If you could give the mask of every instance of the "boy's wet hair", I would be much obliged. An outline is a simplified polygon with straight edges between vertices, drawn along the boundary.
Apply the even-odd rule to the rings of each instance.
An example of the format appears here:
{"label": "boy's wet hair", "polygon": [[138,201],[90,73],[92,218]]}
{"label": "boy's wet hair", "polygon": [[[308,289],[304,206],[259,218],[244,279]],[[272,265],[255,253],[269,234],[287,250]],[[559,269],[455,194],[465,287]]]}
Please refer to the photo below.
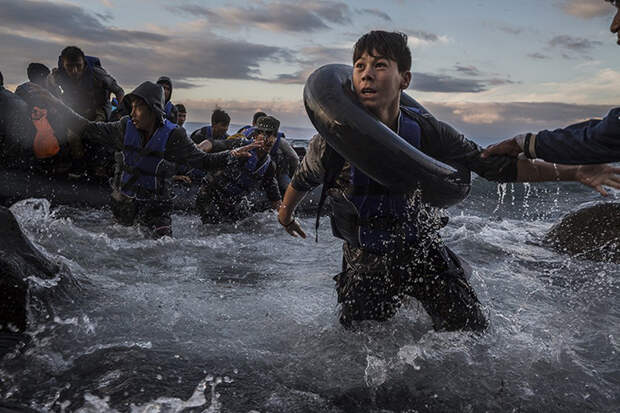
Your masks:
{"label": "boy's wet hair", "polygon": [[231,119],[230,116],[223,110],[218,108],[213,111],[211,118],[211,124],[213,125],[217,123],[222,123],[229,124]]}
{"label": "boy's wet hair", "polygon": [[358,39],[354,47],[353,60],[354,64],[365,52],[374,57],[381,56],[397,62],[398,68],[401,73],[410,70],[412,61],[411,52],[407,44],[408,36],[401,32],[389,32],[376,30],[367,33]]}
{"label": "boy's wet hair", "polygon": [[267,114],[265,112],[259,111],[253,115],[253,118],[252,123],[255,124],[260,117],[267,116]]}
{"label": "boy's wet hair", "polygon": [[178,112],[181,113],[187,113],[186,106],[185,108],[184,104],[176,104],[175,106]]}
{"label": "boy's wet hair", "polygon": [[61,51],[61,55],[59,56],[63,59],[65,59],[68,61],[76,61],[80,59],[80,58],[84,60],[85,60],[85,55],[83,51],[79,48],[75,46],[68,46]]}
{"label": "boy's wet hair", "polygon": [[28,64],[27,70],[27,74],[28,78],[31,82],[35,82],[39,80],[45,79],[50,73],[50,69],[43,64],[39,63],[33,63]]}

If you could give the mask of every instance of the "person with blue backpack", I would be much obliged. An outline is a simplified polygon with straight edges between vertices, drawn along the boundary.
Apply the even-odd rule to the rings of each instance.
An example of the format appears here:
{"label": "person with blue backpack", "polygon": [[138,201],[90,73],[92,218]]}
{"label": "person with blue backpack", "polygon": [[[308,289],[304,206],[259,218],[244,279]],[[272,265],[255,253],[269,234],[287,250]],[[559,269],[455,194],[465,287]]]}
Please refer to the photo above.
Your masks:
{"label": "person with blue backpack", "polygon": [[[331,147],[323,136],[315,135],[310,142],[305,156],[285,193],[278,215],[278,221],[290,235],[306,237],[301,225],[294,217],[294,210],[306,193],[321,184],[330,202],[332,231],[335,236],[344,240],[342,271],[335,277],[341,323],[348,327],[353,321],[370,320],[384,321],[392,317],[407,296],[416,298],[428,313],[436,330],[484,330],[488,324],[480,303],[468,281],[463,262],[442,241],[438,231],[448,223],[428,205],[423,204],[415,191],[391,190],[372,179]],[[427,155],[440,161],[457,163],[486,179],[502,182],[575,180],[602,191],[601,184],[614,185],[612,178],[617,178],[620,169],[604,165],[581,167],[560,166],[503,156],[481,158],[482,148],[446,124],[437,120],[420,108],[402,106],[401,93],[410,86],[411,78],[411,54],[405,33],[373,31],[362,36],[354,45],[351,99],[356,100],[367,110],[365,115],[385,125],[407,142]],[[360,148],[353,144],[347,149],[352,152],[361,150],[372,157],[373,148]],[[390,159],[384,159],[385,169],[390,169]]]}
{"label": "person with blue backpack", "polygon": [[124,92],[113,77],[102,67],[99,58],[85,55],[81,49],[75,46],[68,46],[62,50],[58,60],[58,67],[53,70],[50,76],[53,84],[60,86],[62,90],[61,99],[66,105],[85,118],[92,121],[108,121],[112,108],[110,102],[110,94],[114,94],[119,102],[123,100]]}
{"label": "person with blue backpack", "polygon": [[[59,87],[62,91],[60,97],[63,102],[77,113],[90,121],[97,121],[104,122],[110,120],[113,108],[110,102],[110,97],[113,93],[118,101],[122,101],[125,93],[116,81],[102,66],[99,58],[85,55],[81,49],[75,46],[68,46],[62,50],[58,60],[58,67],[53,69],[48,79],[51,87]],[[73,139],[71,150],[73,161],[71,172],[74,175],[86,175],[103,181],[108,179],[113,169],[113,153],[104,146],[93,142],[86,142],[82,144],[78,139]]]}

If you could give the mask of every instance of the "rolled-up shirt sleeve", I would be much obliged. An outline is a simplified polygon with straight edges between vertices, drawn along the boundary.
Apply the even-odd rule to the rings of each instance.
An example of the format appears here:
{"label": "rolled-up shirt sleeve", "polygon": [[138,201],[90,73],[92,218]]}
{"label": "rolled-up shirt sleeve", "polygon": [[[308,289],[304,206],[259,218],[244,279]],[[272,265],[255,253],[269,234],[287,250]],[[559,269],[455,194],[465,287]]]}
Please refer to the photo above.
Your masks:
{"label": "rolled-up shirt sleeve", "polygon": [[568,164],[585,164],[615,162],[620,161],[620,107],[612,109],[604,119],[593,119],[553,131],[545,130],[538,132],[534,137],[534,151],[531,155],[549,162]]}
{"label": "rolled-up shirt sleeve", "polygon": [[306,153],[292,179],[291,184],[294,189],[301,192],[306,192],[322,184],[326,171],[321,159],[326,149],[326,141],[321,135],[317,134],[310,141]]}

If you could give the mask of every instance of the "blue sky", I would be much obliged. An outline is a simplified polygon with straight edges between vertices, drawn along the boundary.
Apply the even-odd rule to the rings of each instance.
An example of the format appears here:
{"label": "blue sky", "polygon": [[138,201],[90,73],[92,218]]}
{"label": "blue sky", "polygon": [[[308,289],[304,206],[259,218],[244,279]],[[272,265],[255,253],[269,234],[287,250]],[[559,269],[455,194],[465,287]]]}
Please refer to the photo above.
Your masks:
{"label": "blue sky", "polygon": [[169,1],[71,0],[39,2],[30,0],[0,0],[2,23],[0,30],[0,68],[10,89],[25,80],[25,66],[33,60],[53,66],[61,49],[71,43],[100,58],[104,66],[128,92],[142,81],[169,74],[175,82],[173,101],[187,104],[190,121],[207,121],[216,105],[230,111],[234,123],[245,123],[258,108],[277,115],[288,126],[310,126],[301,101],[304,80],[310,72],[325,63],[350,63],[351,48],[358,37],[371,29],[398,30],[408,33],[413,54],[413,84],[409,92],[438,116],[472,137],[503,137],[522,131],[560,126],[594,116],[600,116],[620,102],[620,50],[608,28],[615,8],[602,0],[583,0],[459,1],[455,0],[367,1]]}

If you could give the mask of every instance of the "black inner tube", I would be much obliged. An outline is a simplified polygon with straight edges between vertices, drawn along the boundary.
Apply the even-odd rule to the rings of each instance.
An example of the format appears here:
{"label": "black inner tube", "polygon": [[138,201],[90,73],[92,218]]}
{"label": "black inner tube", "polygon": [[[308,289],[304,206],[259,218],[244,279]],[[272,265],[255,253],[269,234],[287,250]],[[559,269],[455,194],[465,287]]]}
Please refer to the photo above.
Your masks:
{"label": "black inner tube", "polygon": [[[309,118],[318,131],[339,154],[374,180],[394,191],[409,191],[421,189],[423,201],[438,207],[448,207],[461,201],[469,194],[471,177],[468,169],[458,164],[446,164],[430,157],[411,145],[381,122],[358,102],[351,86],[352,67],[347,65],[332,64],[321,67],[309,76],[304,89],[304,102]],[[427,111],[414,99],[403,92],[401,96],[401,104]]]}

